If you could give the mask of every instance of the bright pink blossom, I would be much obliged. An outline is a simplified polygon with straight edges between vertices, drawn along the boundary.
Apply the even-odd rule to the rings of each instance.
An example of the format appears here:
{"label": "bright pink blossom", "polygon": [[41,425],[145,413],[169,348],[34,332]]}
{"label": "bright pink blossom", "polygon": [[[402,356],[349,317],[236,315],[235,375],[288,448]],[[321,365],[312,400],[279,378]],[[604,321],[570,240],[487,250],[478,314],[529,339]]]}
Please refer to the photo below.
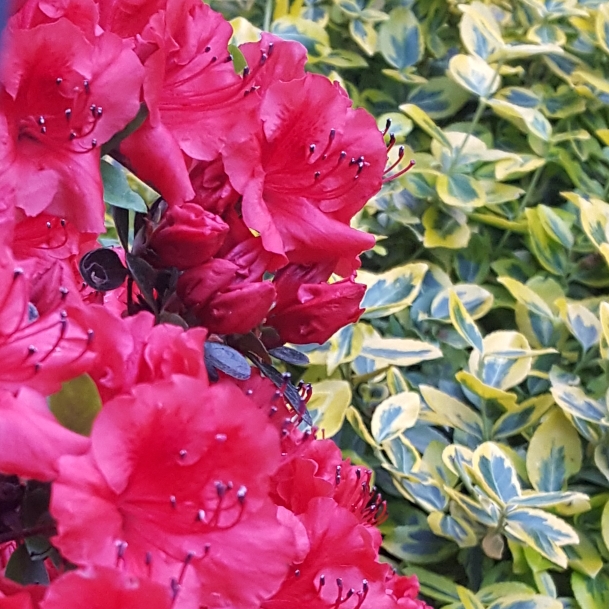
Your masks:
{"label": "bright pink blossom", "polygon": [[130,572],[166,582],[186,568],[194,572],[201,606],[257,607],[262,599],[277,590],[295,553],[293,532],[278,520],[277,509],[268,498],[269,477],[280,460],[279,438],[267,415],[230,383],[209,387],[201,380],[176,375],[170,380],[135,387],[132,395],[121,396],[106,404],[93,425],[91,451],[81,457],[60,459],[60,475],[53,487],[51,510],[60,532],[53,542],[69,560],[81,565],[93,564],[112,565],[122,560]]}
{"label": "bright pink blossom", "polygon": [[41,609],[170,609],[172,602],[169,586],[163,586],[144,578],[138,579],[116,569],[104,567],[91,567],[84,570],[71,571],[63,575],[51,584],[41,604]]}
{"label": "bright pink blossom", "polygon": [[57,461],[63,455],[79,455],[89,450],[90,440],[61,426],[50,411],[44,397],[31,390],[24,388],[15,396],[6,391],[0,391],[0,444],[2,448],[0,455],[0,472],[45,481],[54,479],[58,474]]}
{"label": "bright pink blossom", "polygon": [[106,33],[90,37],[66,17],[30,28],[20,28],[18,14],[10,23],[5,35],[0,79],[3,89],[0,93],[0,131],[2,143],[0,188],[15,197],[16,205],[32,217],[44,211],[72,221],[79,230],[99,233],[104,230],[104,212],[99,164],[100,158],[99,148],[132,119],[139,108],[139,96],[143,75],[143,69],[136,55],[115,35]]}
{"label": "bright pink blossom", "polygon": [[386,147],[372,117],[362,109],[353,110],[344,91],[320,75],[308,74],[304,78],[287,82],[277,82],[269,86],[262,99],[259,113],[262,126],[254,138],[249,131],[234,131],[223,152],[225,170],[235,189],[243,195],[242,206],[243,219],[248,227],[260,233],[265,250],[285,256],[290,262],[301,264],[319,263],[333,258],[338,260],[335,271],[347,276],[359,265],[358,254],[374,245],[374,237],[349,227],[350,220],[381,187],[386,155]]}

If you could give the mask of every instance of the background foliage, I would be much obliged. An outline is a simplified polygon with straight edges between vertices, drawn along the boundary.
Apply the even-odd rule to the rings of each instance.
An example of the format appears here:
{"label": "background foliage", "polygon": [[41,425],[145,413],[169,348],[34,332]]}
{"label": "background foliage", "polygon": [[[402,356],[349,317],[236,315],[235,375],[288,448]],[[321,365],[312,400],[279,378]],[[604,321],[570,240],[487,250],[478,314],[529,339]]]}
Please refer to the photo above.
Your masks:
{"label": "background foliage", "polygon": [[386,559],[420,577],[423,592],[435,606],[456,609],[602,609],[609,606],[609,414],[606,397],[609,381],[609,216],[609,77],[609,3],[592,0],[515,0],[458,3],[450,0],[278,0],[272,5],[249,0],[219,0],[211,4],[233,20],[237,41],[256,39],[258,26],[303,43],[309,51],[309,69],[340,80],[356,103],[376,115],[381,129],[390,117],[397,144],[390,151],[396,161],[400,145],[405,147],[403,162],[415,158],[416,168],[387,186],[362,212],[358,226],[377,235],[377,248],[365,258],[360,278],[369,286],[362,321],[339,332],[329,343],[307,349],[312,365],[300,372],[316,386],[311,408],[316,420],[353,460],[375,467],[378,485],[389,500],[390,519],[384,524]]}

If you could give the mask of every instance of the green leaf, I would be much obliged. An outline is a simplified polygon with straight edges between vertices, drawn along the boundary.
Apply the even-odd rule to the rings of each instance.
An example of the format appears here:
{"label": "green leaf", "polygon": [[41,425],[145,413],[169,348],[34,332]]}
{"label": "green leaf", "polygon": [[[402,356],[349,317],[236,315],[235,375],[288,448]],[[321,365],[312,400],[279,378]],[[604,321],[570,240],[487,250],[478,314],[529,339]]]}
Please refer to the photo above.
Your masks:
{"label": "green leaf", "polygon": [[424,361],[436,359],[442,356],[441,350],[431,344],[421,341],[413,339],[389,338],[373,338],[365,341],[361,354],[366,357],[373,359],[382,364],[398,366],[411,366],[420,363]]}
{"label": "green leaf", "polygon": [[564,521],[553,515],[538,509],[528,508],[518,508],[509,512],[506,519],[505,532],[512,536],[533,549],[549,560],[564,568],[567,564],[567,557],[565,553],[560,547],[569,544],[578,544],[579,538],[575,530]]}
{"label": "green leaf", "polygon": [[455,292],[451,291],[449,295],[449,313],[451,322],[454,327],[462,338],[476,350],[481,352],[483,349],[483,340],[479,330],[461,301]]}
{"label": "green leaf", "polygon": [[399,435],[388,441],[384,442],[382,449],[386,454],[391,464],[391,468],[384,463],[385,468],[400,474],[410,473],[421,461],[419,454],[410,441],[406,439],[403,435]]}
{"label": "green leaf", "polygon": [[404,104],[399,106],[399,109],[412,119],[417,126],[428,134],[429,136],[443,144],[447,148],[451,149],[451,144],[444,133],[422,109],[413,104]]}
{"label": "green leaf", "polygon": [[431,119],[442,119],[450,117],[456,114],[465,104],[470,98],[470,94],[449,78],[441,75],[440,77],[430,78],[428,82],[412,89],[408,96],[408,102],[415,105],[428,114]]}
{"label": "green leaf", "polygon": [[563,320],[566,324],[570,331],[582,346],[583,350],[587,351],[593,346],[599,343],[602,330],[601,323],[591,311],[581,304],[577,303],[568,303],[562,299],[556,302]]}
{"label": "green leaf", "polygon": [[553,239],[568,249],[572,249],[574,242],[574,238],[571,228],[559,214],[555,209],[542,205],[538,205],[536,209],[537,213],[537,217],[547,234]]}
{"label": "green leaf", "polygon": [[535,431],[529,443],[526,462],[529,478],[534,488],[539,491],[548,492],[566,490],[568,479],[580,470],[583,458],[581,443],[577,432],[559,409],[555,409]]}
{"label": "green leaf", "polygon": [[60,391],[49,397],[49,408],[59,422],[68,429],[85,436],[90,436],[93,423],[102,406],[101,398],[94,382],[87,373],[62,384]]}
{"label": "green leaf", "polygon": [[378,36],[373,24],[359,19],[355,19],[349,23],[349,31],[352,38],[364,52],[371,56],[376,52]]}
{"label": "green leaf", "polygon": [[432,302],[430,312],[432,318],[444,321],[450,321],[449,304],[450,293],[454,292],[457,297],[470,316],[473,320],[481,318],[489,312],[492,307],[494,298],[492,294],[484,288],[471,284],[459,284],[450,288],[446,288],[438,293]]}
{"label": "green leaf", "polygon": [[306,19],[291,15],[290,14],[273,21],[271,31],[282,38],[288,40],[292,40],[301,43],[307,50],[308,58],[310,63],[314,63],[329,53],[330,49],[329,37],[327,32],[322,25]]}
{"label": "green leaf", "polygon": [[379,404],[374,410],[371,421],[371,429],[372,435],[378,444],[391,440],[416,423],[418,417],[420,406],[420,400],[418,394],[414,392],[404,391],[404,392],[391,396]]}
{"label": "green leaf", "polygon": [[530,288],[518,281],[510,277],[498,277],[497,281],[505,286],[516,300],[532,312],[540,316],[550,319],[554,319],[554,315],[552,311],[542,298]]}
{"label": "green leaf", "polygon": [[4,575],[9,579],[23,585],[38,584],[49,585],[49,577],[44,562],[40,560],[32,560],[25,544],[22,544],[12,553],[6,567]]}
{"label": "green leaf", "polygon": [[572,573],[571,578],[571,584],[574,595],[581,609],[606,609],[609,605],[609,576],[602,572],[594,577],[587,577],[579,573]]}
{"label": "green leaf", "polygon": [[482,488],[493,498],[502,504],[506,504],[512,499],[519,497],[521,493],[521,489],[514,466],[504,452],[495,444],[491,442],[484,442],[474,451],[472,467]]}
{"label": "green leaf", "polygon": [[605,404],[597,400],[588,397],[580,387],[575,387],[563,384],[553,384],[551,391],[553,396],[559,406],[568,414],[598,424],[604,424],[602,420],[606,420],[607,412]]}
{"label": "green leaf", "polygon": [[147,207],[142,197],[130,188],[124,169],[119,165],[114,162],[110,163],[102,159],[101,164],[101,174],[103,182],[104,194],[104,201],[110,205],[138,212],[147,213]]}
{"label": "green leaf", "polygon": [[499,25],[493,13],[488,6],[479,1],[475,1],[468,5],[464,4],[459,5],[460,10],[464,13],[459,26],[460,34],[464,45],[470,53],[476,55],[482,59],[486,59],[496,53],[505,46]]}
{"label": "green leaf", "polygon": [[509,121],[519,129],[525,133],[530,133],[544,141],[549,142],[552,136],[552,128],[551,124],[539,110],[523,107],[498,99],[491,99],[486,102],[497,115]]}
{"label": "green leaf", "polygon": [[400,486],[407,492],[414,502],[421,506],[425,510],[431,512],[435,510],[442,511],[446,509],[448,503],[448,499],[444,492],[442,487],[439,482],[429,475],[422,473],[413,472],[395,481],[398,490],[400,490]]}
{"label": "green leaf", "polygon": [[487,99],[498,90],[501,80],[496,71],[481,58],[476,55],[467,55],[459,54],[452,57],[449,63],[448,70],[448,75],[458,84],[466,90],[483,99]]}
{"label": "green leaf", "polygon": [[444,603],[451,603],[459,600],[459,597],[456,584],[450,579],[444,576],[439,575],[421,567],[415,566],[411,566],[404,570],[404,574],[409,575],[415,575],[419,581],[422,595],[423,594]]}
{"label": "green leaf", "polygon": [[206,366],[214,370],[216,369],[238,380],[247,380],[251,374],[251,366],[245,357],[233,348],[223,344],[209,341],[206,341],[204,349],[204,358]]}
{"label": "green leaf", "polygon": [[477,543],[477,537],[474,530],[464,519],[452,516],[438,511],[435,511],[428,515],[428,522],[432,531],[437,535],[455,541],[461,548],[474,547]]}
{"label": "green leaf", "polygon": [[445,539],[438,537],[430,530],[425,518],[421,513],[422,522],[390,528],[384,537],[383,546],[391,555],[403,560],[408,564],[420,564],[433,563],[451,556],[455,551],[455,545]]}
{"label": "green leaf", "polygon": [[311,398],[307,404],[307,408],[311,416],[314,425],[323,433],[324,437],[329,438],[333,437],[341,428],[345,419],[346,413],[351,401],[351,388],[348,382],[340,380],[325,380],[320,382],[312,384],[313,392]]}
{"label": "green leaf", "polygon": [[530,243],[531,249],[541,265],[549,272],[559,276],[563,276],[567,273],[568,267],[568,260],[567,253],[563,245],[558,241],[552,238],[544,228],[544,224],[538,209],[526,209],[525,212],[528,222],[528,228],[530,236]]}
{"label": "green leaf", "polygon": [[420,25],[413,12],[405,7],[399,7],[392,10],[389,14],[389,19],[383,22],[379,31],[379,50],[388,63],[399,70],[403,70],[416,64],[422,57],[424,50],[424,41]]}
{"label": "green leaf", "polygon": [[438,195],[442,201],[448,205],[469,210],[479,207],[484,206],[486,202],[486,195],[483,187],[480,182],[470,176],[458,173],[452,174],[442,174],[438,176],[436,183],[436,187]]}
{"label": "green leaf", "polygon": [[564,609],[562,603],[558,600],[547,596],[537,595],[532,596],[516,594],[510,594],[500,600],[489,605],[487,609]]}
{"label": "green leaf", "polygon": [[453,211],[458,213],[449,213],[436,207],[429,207],[424,213],[422,219],[422,223],[425,229],[424,242],[424,247],[431,248],[443,247],[453,249],[460,249],[467,246],[471,233],[465,214],[455,208]]}
{"label": "green leaf", "polygon": [[474,409],[453,397],[433,387],[426,385],[420,385],[419,390],[427,405],[438,417],[437,423],[441,425],[459,429],[481,440],[483,436],[483,423],[481,417]]}
{"label": "green leaf", "polygon": [[414,263],[396,267],[379,275],[363,271],[358,272],[358,281],[366,285],[367,289],[361,305],[366,311],[363,316],[364,319],[373,319],[387,316],[398,312],[411,304],[419,294],[423,280],[429,267],[422,263]]}

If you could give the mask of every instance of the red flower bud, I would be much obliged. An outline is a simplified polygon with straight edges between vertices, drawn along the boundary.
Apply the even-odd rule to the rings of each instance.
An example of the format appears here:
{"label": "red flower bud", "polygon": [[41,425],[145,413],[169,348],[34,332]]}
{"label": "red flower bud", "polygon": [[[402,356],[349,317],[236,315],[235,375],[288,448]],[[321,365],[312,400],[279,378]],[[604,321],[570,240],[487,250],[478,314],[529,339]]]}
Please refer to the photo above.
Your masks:
{"label": "red flower bud", "polygon": [[155,252],[155,264],[166,267],[173,266],[183,270],[198,266],[209,260],[220,248],[229,229],[228,225],[218,216],[206,211],[201,207],[195,204],[186,204],[169,208],[163,217],[159,225],[152,234],[148,244]]}
{"label": "red flower bud", "polygon": [[308,273],[302,270],[304,267],[288,267],[288,272],[281,271],[276,281],[278,295],[277,304],[268,320],[268,324],[277,330],[284,342],[290,342],[296,344],[323,343],[342,327],[358,320],[363,311],[359,305],[365,293],[365,286],[354,282],[351,278],[331,284],[324,283],[302,284],[298,287],[294,279],[316,275],[313,271]]}
{"label": "red flower bud", "polygon": [[196,309],[205,306],[210,299],[217,293],[227,288],[233,280],[238,269],[236,265],[224,259],[213,259],[202,265],[188,270],[180,276],[178,281],[177,292],[185,306]]}
{"label": "red flower bud", "polygon": [[240,283],[231,291],[219,294],[213,298],[209,304],[199,315],[200,322],[212,332],[223,334],[244,334],[250,331],[264,320],[275,299],[276,292],[271,282]]}

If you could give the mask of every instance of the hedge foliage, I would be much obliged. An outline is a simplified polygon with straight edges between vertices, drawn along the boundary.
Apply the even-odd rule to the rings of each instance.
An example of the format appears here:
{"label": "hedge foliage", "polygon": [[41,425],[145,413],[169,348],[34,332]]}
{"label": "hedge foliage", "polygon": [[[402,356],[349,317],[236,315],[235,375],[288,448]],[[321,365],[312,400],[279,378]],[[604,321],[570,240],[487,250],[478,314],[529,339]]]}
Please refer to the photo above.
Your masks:
{"label": "hedge foliage", "polygon": [[357,104],[374,113],[382,130],[390,117],[396,142],[391,151],[394,161],[404,145],[404,160],[415,159],[415,169],[387,186],[363,211],[358,226],[377,235],[377,247],[365,260],[359,278],[369,286],[362,321],[339,332],[328,344],[307,348],[311,363],[303,377],[316,385],[311,407],[317,422],[353,460],[374,466],[378,485],[389,500],[390,519],[384,524],[386,560],[419,576],[424,594],[438,607],[454,609],[602,609],[609,606],[609,331],[609,84],[609,2],[591,0],[507,0],[458,2],[449,0],[276,0],[274,4],[259,4],[254,0],[218,0],[214,6],[233,19],[236,41],[256,38],[257,26],[303,43],[309,51],[309,68],[340,81]]}

